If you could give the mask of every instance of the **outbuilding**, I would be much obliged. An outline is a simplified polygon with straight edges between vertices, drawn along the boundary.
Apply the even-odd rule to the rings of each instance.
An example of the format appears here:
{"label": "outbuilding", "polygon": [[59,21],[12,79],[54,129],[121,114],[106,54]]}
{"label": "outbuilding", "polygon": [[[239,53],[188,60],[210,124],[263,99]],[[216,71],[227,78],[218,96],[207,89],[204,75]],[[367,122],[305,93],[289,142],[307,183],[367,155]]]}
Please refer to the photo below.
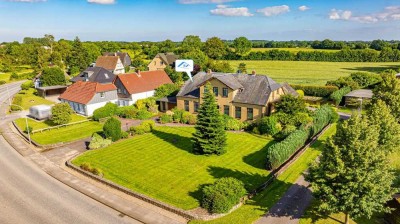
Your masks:
{"label": "outbuilding", "polygon": [[52,107],[48,105],[38,105],[30,107],[29,112],[29,116],[38,120],[40,120],[49,119],[51,115],[51,109]]}

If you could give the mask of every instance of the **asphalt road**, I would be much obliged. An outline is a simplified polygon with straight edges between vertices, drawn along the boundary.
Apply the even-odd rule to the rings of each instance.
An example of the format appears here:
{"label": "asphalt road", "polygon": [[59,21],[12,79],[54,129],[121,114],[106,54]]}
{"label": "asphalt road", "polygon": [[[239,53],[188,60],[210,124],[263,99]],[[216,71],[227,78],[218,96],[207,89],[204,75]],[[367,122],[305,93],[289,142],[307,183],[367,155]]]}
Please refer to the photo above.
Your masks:
{"label": "asphalt road", "polygon": [[[76,224],[85,223],[140,223],[80,193],[50,177],[30,161],[27,160],[19,154],[0,136],[0,223],[5,224],[22,224],[27,223],[31,224],[78,223]],[[3,84],[0,88],[0,103],[4,103],[8,99],[7,88]],[[9,84],[9,91],[11,95],[19,90],[20,83],[15,84]],[[1,118],[0,122],[5,122],[4,106],[2,107],[0,114]]]}

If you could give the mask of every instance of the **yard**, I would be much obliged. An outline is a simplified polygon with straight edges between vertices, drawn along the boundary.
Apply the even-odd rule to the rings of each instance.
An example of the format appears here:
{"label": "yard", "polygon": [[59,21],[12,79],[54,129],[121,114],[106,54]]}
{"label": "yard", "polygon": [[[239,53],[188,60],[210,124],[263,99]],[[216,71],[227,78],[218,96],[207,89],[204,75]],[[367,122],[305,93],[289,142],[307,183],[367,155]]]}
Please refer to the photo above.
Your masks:
{"label": "yard", "polygon": [[[86,122],[58,128],[32,134],[31,135],[31,139],[38,143],[43,145],[54,144],[61,142],[65,143],[87,138],[91,136],[95,132],[102,131],[102,124],[98,122],[92,121],[88,121],[90,122]],[[29,119],[28,124],[35,130],[52,126],[47,123],[43,122],[39,122]],[[25,123],[25,119],[19,119],[15,121],[22,131],[26,129]],[[74,119],[78,119],[77,117]]]}
{"label": "yard", "polygon": [[223,177],[234,177],[244,182],[247,189],[252,190],[265,181],[270,173],[264,169],[266,154],[266,145],[272,142],[270,138],[244,133],[228,133],[228,140],[227,153],[220,156],[210,156],[196,155],[191,152],[192,145],[191,138],[194,128],[182,127],[158,127],[151,133],[118,142],[107,148],[88,152],[75,159],[73,163],[78,166],[85,162],[103,171],[105,178],[135,191],[186,210],[193,209],[199,206],[199,201],[201,197],[201,189],[203,185],[212,183],[217,179]]}
{"label": "yard", "polygon": [[20,91],[17,95],[21,95],[22,97],[22,101],[21,106],[26,110],[27,110],[31,107],[37,105],[41,105],[43,104],[48,105],[52,105],[56,103],[43,98],[34,94],[36,90],[32,88],[28,89],[30,90],[23,91],[25,90]]}
{"label": "yard", "polygon": [[[40,121],[30,118],[28,118],[28,125],[34,129],[32,130],[35,130],[47,128],[54,126],[55,126],[50,120]],[[87,120],[87,118],[76,114],[72,114],[70,123]],[[26,122],[25,118],[18,118],[20,119],[16,119],[15,122],[21,130],[25,130]]]}
{"label": "yard", "polygon": [[237,69],[240,62],[246,63],[247,70],[250,74],[253,69],[259,74],[267,75],[279,83],[283,82],[287,82],[291,84],[325,85],[327,80],[334,80],[340,77],[347,76],[351,73],[360,71],[365,72],[380,72],[386,69],[398,69],[400,65],[399,62],[374,63],[350,62],[323,62],[301,61],[229,61],[231,65],[234,69]]}

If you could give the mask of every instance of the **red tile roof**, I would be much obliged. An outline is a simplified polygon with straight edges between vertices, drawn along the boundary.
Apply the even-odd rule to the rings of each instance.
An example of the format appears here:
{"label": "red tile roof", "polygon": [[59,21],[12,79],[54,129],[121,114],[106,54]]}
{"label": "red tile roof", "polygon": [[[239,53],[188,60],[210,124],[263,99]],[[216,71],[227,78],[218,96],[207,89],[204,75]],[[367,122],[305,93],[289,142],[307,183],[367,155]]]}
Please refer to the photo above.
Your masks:
{"label": "red tile roof", "polygon": [[102,84],[94,82],[88,82],[78,81],[67,88],[67,89],[64,93],[60,95],[59,99],[63,99],[65,100],[83,104],[86,104],[90,102],[93,98],[96,93],[112,91],[117,89],[115,85],[113,84]]}
{"label": "red tile roof", "polygon": [[158,71],[145,71],[139,72],[139,76],[138,73],[123,74],[117,76],[117,80],[119,78],[122,83],[130,94],[140,93],[145,92],[151,91],[155,89],[164,84],[173,83],[165,71],[161,70],[156,70]]}

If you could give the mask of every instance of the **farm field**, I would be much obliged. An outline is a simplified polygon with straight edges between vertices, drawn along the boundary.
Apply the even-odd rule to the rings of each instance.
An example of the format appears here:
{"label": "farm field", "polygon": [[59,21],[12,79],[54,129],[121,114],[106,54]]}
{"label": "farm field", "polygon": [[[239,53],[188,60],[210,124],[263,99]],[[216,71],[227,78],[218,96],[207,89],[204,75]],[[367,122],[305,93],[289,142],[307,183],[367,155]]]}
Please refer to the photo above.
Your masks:
{"label": "farm field", "polygon": [[[33,69],[29,66],[17,66],[19,67],[15,67],[15,73],[19,75],[21,75],[33,72]],[[13,72],[8,72],[6,73],[0,73],[0,81],[6,81],[8,83],[11,81],[9,80],[12,73]]]}
{"label": "farm field", "polygon": [[251,51],[254,52],[261,51],[278,50],[282,50],[291,52],[296,53],[300,51],[312,52],[315,51],[332,52],[336,52],[341,50],[329,49],[322,49],[304,48],[252,48]]}
{"label": "farm field", "polygon": [[253,69],[259,74],[267,75],[279,83],[286,82],[294,84],[325,85],[326,81],[330,80],[334,80],[340,77],[347,76],[351,73],[360,71],[363,72],[380,72],[386,69],[394,69],[398,70],[400,67],[400,62],[383,62],[379,63],[365,62],[323,62],[301,61],[229,61],[232,67],[236,70],[241,62],[245,63],[249,74]]}
{"label": "farm field", "polygon": [[192,145],[191,138],[194,128],[182,127],[158,127],[151,133],[138,136],[118,142],[106,148],[85,153],[74,160],[73,163],[78,166],[83,163],[88,163],[93,167],[101,169],[105,178],[125,187],[186,210],[193,209],[200,205],[201,195],[201,189],[204,184],[209,184],[222,177],[234,177],[244,182],[246,189],[252,190],[265,181],[270,173],[265,169],[266,151],[266,145],[272,142],[271,138],[245,133],[228,133],[227,153],[220,156],[212,156],[196,155],[191,152]]}
{"label": "farm field", "polygon": [[[102,124],[98,122],[92,121],[81,123],[59,128],[41,132],[35,133],[31,135],[31,139],[42,145],[54,144],[62,142],[66,143],[90,137],[93,133],[97,132],[102,131]],[[25,125],[19,126],[21,130],[25,130]]]}

